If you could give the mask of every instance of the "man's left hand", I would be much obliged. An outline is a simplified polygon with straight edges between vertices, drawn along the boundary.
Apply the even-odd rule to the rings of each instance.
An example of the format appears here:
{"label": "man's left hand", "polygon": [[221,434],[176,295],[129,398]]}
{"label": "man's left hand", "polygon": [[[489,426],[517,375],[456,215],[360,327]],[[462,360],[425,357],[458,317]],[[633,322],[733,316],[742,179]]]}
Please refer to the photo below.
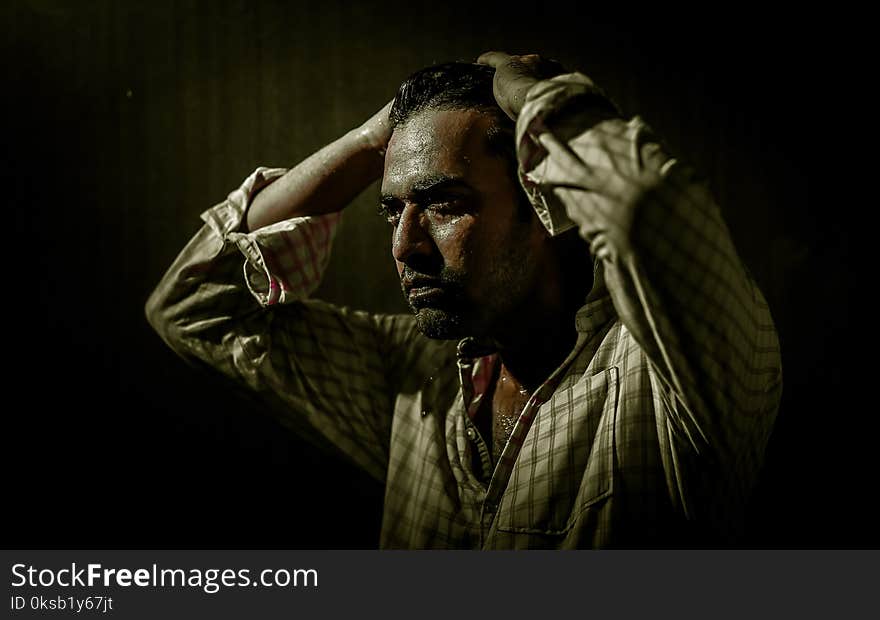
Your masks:
{"label": "man's left hand", "polygon": [[518,55],[512,55],[497,51],[489,51],[478,56],[477,63],[491,66],[495,68],[495,75],[493,85],[494,96],[499,105],[511,119],[516,120],[525,102],[526,93],[537,82],[566,72],[563,66],[556,61],[543,58],[536,54]]}

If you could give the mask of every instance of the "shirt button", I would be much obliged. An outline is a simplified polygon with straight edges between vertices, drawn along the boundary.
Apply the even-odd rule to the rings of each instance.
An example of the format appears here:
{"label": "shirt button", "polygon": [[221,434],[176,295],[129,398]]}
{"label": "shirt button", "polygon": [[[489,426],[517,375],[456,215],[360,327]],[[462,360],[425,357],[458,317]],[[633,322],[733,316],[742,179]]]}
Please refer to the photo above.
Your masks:
{"label": "shirt button", "polygon": [[476,433],[473,427],[468,426],[466,429],[466,435],[469,440],[474,441],[476,440]]}

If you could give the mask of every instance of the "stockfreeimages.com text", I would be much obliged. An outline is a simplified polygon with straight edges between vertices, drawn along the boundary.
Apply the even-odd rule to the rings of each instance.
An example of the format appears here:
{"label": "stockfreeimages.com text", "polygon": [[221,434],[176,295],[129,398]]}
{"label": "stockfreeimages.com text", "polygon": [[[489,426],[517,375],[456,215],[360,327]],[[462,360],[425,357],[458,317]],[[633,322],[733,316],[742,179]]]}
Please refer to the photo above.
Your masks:
{"label": "stockfreeimages.com text", "polygon": [[159,568],[155,563],[148,568],[106,568],[99,564],[88,564],[82,567],[73,562],[69,567],[59,569],[39,568],[19,563],[12,566],[12,587],[47,587],[51,586],[70,587],[145,587],[157,588],[196,587],[209,594],[217,593],[221,587],[318,587],[318,573],[316,569],[263,569],[255,573],[257,578],[251,578],[251,569],[199,569]]}

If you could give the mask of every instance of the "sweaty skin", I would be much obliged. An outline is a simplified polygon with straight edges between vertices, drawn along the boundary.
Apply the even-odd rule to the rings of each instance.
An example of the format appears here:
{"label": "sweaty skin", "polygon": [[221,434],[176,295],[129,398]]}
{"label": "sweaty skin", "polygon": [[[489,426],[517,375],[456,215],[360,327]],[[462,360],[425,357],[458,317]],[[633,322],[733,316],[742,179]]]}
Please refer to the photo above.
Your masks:
{"label": "sweaty skin", "polygon": [[[386,156],[381,199],[392,226],[392,251],[405,294],[424,332],[431,337],[458,338],[467,336],[492,337],[498,320],[519,310],[518,306],[534,296],[542,263],[546,236],[536,221],[520,222],[515,214],[518,195],[504,159],[487,151],[486,134],[493,120],[487,114],[472,110],[426,110],[393,131]],[[433,296],[424,294],[422,283],[438,289]]]}
{"label": "sweaty skin", "polygon": [[529,396],[555,368],[574,343],[573,321],[559,321],[566,312],[558,259],[551,240],[534,215],[524,221],[518,213],[519,189],[504,159],[488,151],[486,135],[494,120],[486,113],[472,110],[429,110],[421,112],[395,130],[388,144],[380,199],[392,230],[392,251],[406,298],[423,333],[434,338],[459,338],[470,336],[493,340],[500,350],[502,363],[491,398],[491,411],[482,412],[478,425],[485,437],[492,437],[495,455],[499,454]]}

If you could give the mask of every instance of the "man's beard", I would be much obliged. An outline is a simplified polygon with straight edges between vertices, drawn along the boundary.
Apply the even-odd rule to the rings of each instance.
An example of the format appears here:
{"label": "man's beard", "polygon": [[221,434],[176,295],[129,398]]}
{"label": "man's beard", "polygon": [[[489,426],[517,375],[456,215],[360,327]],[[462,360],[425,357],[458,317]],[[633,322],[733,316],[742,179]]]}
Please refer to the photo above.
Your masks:
{"label": "man's beard", "polygon": [[[401,281],[401,285],[406,301],[415,316],[417,327],[421,333],[430,338],[439,339],[458,339],[470,335],[469,328],[473,327],[468,319],[468,303],[464,290],[465,274],[444,267],[437,275],[424,275],[405,266]],[[406,281],[422,284],[426,288],[439,288],[439,292],[421,298],[408,294],[418,286],[412,286],[408,292]]]}

